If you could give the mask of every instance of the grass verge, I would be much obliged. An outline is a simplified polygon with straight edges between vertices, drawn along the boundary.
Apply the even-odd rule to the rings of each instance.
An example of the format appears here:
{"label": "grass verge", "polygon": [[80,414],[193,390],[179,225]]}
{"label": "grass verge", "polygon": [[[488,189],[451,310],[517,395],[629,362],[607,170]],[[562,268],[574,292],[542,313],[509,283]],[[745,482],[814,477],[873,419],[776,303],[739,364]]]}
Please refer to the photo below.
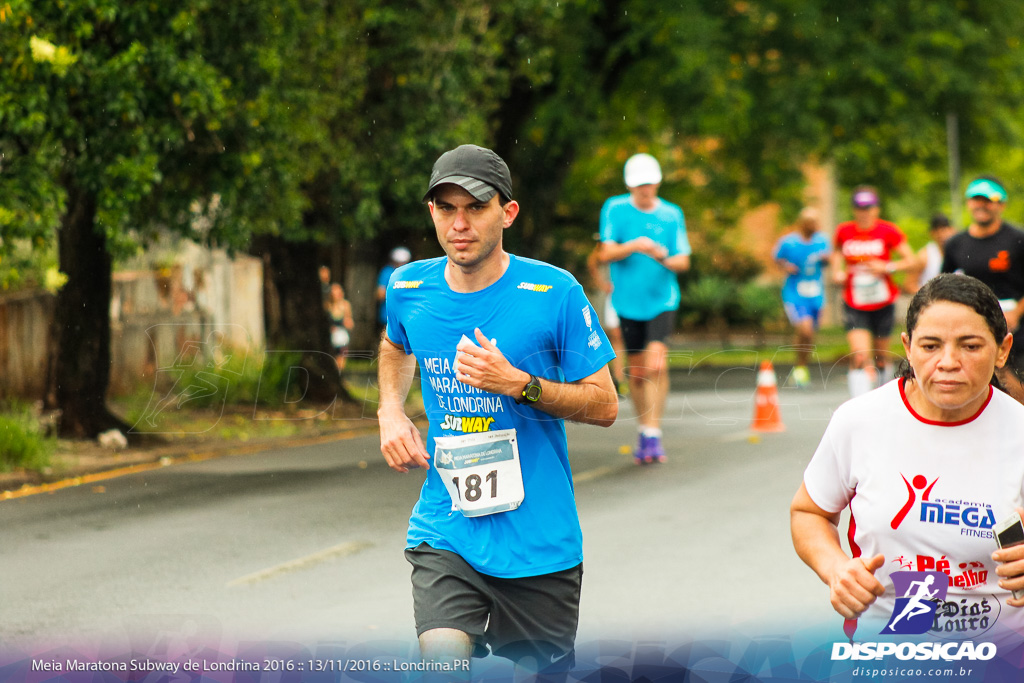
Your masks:
{"label": "grass verge", "polygon": [[8,472],[18,468],[41,470],[49,466],[56,447],[56,440],[43,434],[38,421],[29,407],[18,405],[9,405],[0,414],[0,472]]}

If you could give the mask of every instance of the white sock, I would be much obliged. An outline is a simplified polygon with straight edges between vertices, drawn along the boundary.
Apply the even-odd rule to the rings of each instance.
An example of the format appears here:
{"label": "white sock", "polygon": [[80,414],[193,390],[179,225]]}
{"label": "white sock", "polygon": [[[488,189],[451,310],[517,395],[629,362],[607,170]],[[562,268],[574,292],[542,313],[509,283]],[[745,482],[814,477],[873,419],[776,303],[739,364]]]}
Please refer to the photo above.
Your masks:
{"label": "white sock", "polygon": [[887,363],[878,372],[877,385],[881,386],[894,378],[895,369],[894,365]]}
{"label": "white sock", "polygon": [[662,438],[662,431],[660,428],[650,427],[642,427],[640,431],[645,436],[649,438]]}
{"label": "white sock", "polygon": [[867,372],[863,369],[851,369],[848,373],[848,387],[852,398],[869,392],[873,388]]}

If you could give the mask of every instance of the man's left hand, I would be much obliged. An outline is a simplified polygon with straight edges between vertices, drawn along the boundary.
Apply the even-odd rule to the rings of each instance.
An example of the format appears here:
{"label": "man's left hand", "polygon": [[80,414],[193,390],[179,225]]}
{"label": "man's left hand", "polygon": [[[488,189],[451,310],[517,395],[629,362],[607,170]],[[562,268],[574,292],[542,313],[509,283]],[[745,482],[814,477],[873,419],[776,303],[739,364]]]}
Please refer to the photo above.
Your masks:
{"label": "man's left hand", "polygon": [[529,374],[512,366],[495,344],[484,335],[478,327],[475,331],[478,346],[464,340],[457,346],[456,363],[456,379],[468,385],[491,393],[517,397],[530,379]]}
{"label": "man's left hand", "polygon": [[867,271],[874,275],[881,276],[889,273],[888,267],[890,262],[884,261],[880,259],[871,259],[871,260],[860,264],[865,267]]}

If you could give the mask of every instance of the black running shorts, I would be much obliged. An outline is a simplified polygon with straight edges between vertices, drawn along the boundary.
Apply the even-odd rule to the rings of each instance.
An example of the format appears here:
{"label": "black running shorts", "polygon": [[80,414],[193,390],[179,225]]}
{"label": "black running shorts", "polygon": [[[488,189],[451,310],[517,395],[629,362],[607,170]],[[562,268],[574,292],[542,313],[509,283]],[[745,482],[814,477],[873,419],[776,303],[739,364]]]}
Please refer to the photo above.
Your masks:
{"label": "black running shorts", "polygon": [[625,347],[629,354],[642,353],[651,342],[667,343],[668,338],[674,330],[676,311],[672,310],[663,312],[651,320],[642,321],[630,319],[620,316],[620,326]]}
{"label": "black running shorts", "polygon": [[423,542],[415,548],[404,551],[411,565],[416,629],[418,635],[435,628],[451,628],[467,633],[473,641],[473,657],[486,657],[488,645],[493,654],[515,661],[532,670],[548,673],[567,671],[574,665],[574,643],[577,629],[583,564],[566,570],[540,576],[504,579],[478,573],[456,553],[435,549]]}
{"label": "black running shorts", "polygon": [[891,304],[876,310],[868,311],[853,308],[848,304],[843,302],[843,321],[846,331],[857,329],[867,330],[876,338],[888,338],[892,333],[895,322],[895,306]]}

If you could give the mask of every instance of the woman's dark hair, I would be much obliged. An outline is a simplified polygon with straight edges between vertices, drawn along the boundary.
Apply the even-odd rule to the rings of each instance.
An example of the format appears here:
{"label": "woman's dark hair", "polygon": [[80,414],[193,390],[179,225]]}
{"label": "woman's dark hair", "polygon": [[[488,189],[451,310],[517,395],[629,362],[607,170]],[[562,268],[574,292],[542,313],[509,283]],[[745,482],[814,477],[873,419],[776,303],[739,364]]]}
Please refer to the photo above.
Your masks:
{"label": "woman's dark hair", "polygon": [[929,227],[930,230],[935,230],[942,227],[949,227],[951,224],[949,219],[944,213],[935,213],[930,220]]}
{"label": "woman's dark hair", "polygon": [[[944,301],[965,305],[984,318],[998,345],[1008,333],[1006,320],[998,299],[992,290],[978,279],[967,275],[955,273],[941,274],[930,280],[916,293],[910,302],[906,317],[906,333],[911,340],[921,313],[933,303]],[[914,375],[908,361],[901,362],[900,375],[910,380]],[[993,375],[992,383],[999,388],[998,382]]]}

